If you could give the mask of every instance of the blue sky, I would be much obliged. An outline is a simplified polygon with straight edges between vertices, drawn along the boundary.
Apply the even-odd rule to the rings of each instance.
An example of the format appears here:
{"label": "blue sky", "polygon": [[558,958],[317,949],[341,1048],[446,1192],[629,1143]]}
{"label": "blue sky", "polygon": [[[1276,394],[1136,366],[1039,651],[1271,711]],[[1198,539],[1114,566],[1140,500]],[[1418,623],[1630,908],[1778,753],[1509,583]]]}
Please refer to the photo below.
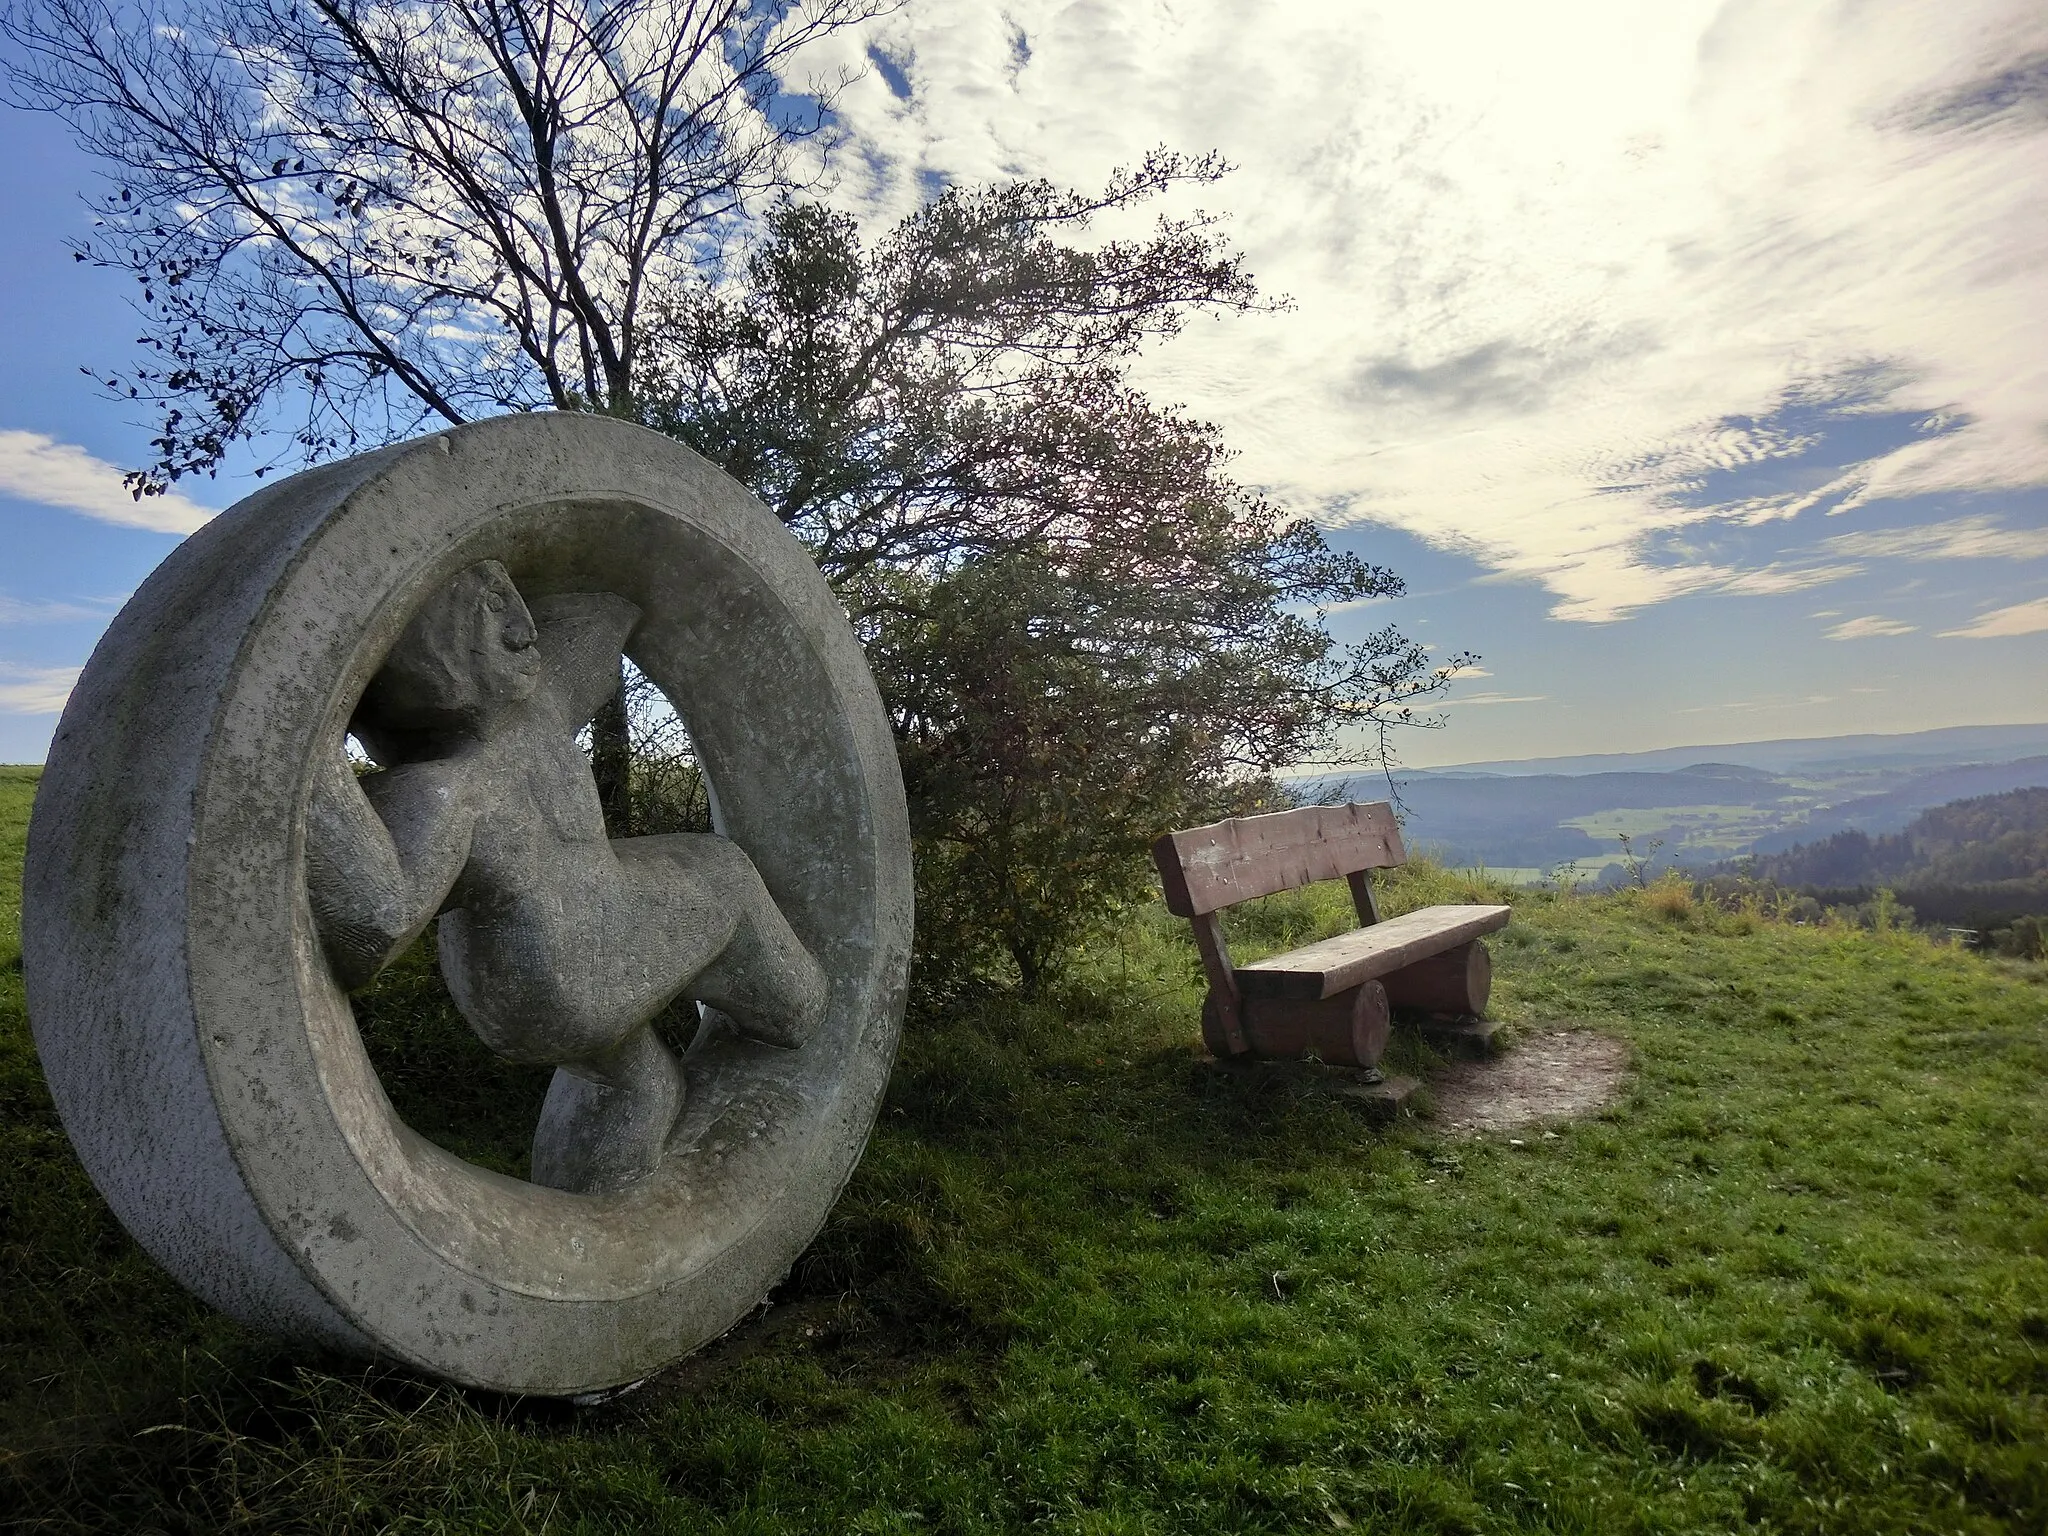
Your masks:
{"label": "blue sky", "polygon": [[[111,280],[72,261],[60,241],[83,230],[85,215],[76,195],[94,175],[59,123],[1,108],[7,152],[0,156],[0,260],[0,332],[7,337],[7,364],[0,372],[0,434],[30,434],[119,466],[137,461],[146,451],[149,432],[99,395],[78,367],[89,360],[125,357],[136,326],[123,296]],[[63,469],[45,453],[21,465],[35,445],[10,435],[0,478],[0,761],[40,761],[57,718],[50,709],[122,601],[176,543],[176,536],[128,526],[6,490],[33,489],[118,510],[105,471],[67,477],[55,472],[31,479],[23,468]],[[224,506],[234,494],[223,486],[210,500]]]}
{"label": "blue sky", "polygon": [[[1406,744],[1414,765],[2048,718],[2048,204],[2038,195],[2048,142],[2048,12],[2008,0],[1828,4],[1791,0],[1297,5],[1271,0],[914,0],[877,26],[820,51],[818,69],[882,59],[841,101],[850,142],[832,195],[878,227],[942,182],[1025,173],[1085,186],[1157,143],[1226,153],[1241,169],[1205,196],[1290,312],[1199,324],[1143,364],[1148,387],[1217,421],[1240,452],[1239,473],[1410,582],[1409,597],[1333,616],[1340,636],[1397,621],[1440,650],[1484,655],[1451,696],[1444,728]],[[66,686],[113,610],[189,526],[253,488],[244,460],[171,504],[127,502],[117,472],[147,456],[148,424],[99,395],[79,365],[127,363],[136,324],[117,282],[65,253],[94,174],[56,122],[1,109],[9,152],[0,162],[0,309],[9,359],[0,376],[0,762],[40,758]]]}

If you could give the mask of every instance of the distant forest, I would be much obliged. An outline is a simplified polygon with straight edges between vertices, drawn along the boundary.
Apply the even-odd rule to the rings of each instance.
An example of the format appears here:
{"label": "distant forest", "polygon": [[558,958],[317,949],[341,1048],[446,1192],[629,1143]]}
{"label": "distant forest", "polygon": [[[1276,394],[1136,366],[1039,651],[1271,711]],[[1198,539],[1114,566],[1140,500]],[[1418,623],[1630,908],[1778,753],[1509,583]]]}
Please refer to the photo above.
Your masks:
{"label": "distant forest", "polygon": [[1875,888],[1888,888],[1923,921],[1989,930],[2006,927],[2019,917],[2048,915],[2048,788],[2035,787],[1956,801],[1924,811],[1899,832],[1875,837],[1854,829],[1777,853],[1755,855],[1725,867],[1761,881],[1806,891],[1822,901],[1850,903],[1866,900]]}
{"label": "distant forest", "polygon": [[1853,829],[1779,853],[1756,855],[1751,869],[1756,877],[1787,885],[1851,886],[1884,883],[1968,883],[2048,877],[2048,788],[2023,788],[2005,793],[1961,800],[1924,811],[1898,833],[1874,837]]}

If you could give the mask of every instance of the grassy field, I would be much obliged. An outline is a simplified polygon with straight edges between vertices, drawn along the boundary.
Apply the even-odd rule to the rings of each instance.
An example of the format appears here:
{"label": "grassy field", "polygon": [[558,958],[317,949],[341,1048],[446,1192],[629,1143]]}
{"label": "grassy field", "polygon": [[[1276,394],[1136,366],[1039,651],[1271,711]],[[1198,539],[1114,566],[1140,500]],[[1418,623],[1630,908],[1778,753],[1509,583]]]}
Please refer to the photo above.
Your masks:
{"label": "grassy field", "polygon": [[[0,930],[0,1521],[32,1530],[738,1532],[2042,1532],[2048,1520],[2048,975],[1893,934],[1793,927],[1698,909],[1672,887],[1595,898],[1524,892],[1497,948],[1496,1014],[1518,1025],[1571,1019],[1629,1040],[1635,1063],[1627,1097],[1597,1119],[1507,1138],[1450,1141],[1419,1119],[1376,1131],[1337,1102],[1225,1077],[1200,1059],[1193,951],[1158,911],[1141,913],[1040,1003],[994,993],[919,1010],[870,1153],[826,1232],[763,1314],[670,1376],[597,1408],[488,1398],[286,1348],[206,1313],[133,1248],[77,1169],[39,1079],[24,1020],[14,905]],[[415,965],[367,1009],[373,1048],[414,1123],[481,1160],[516,1168],[528,1081],[473,1056]],[[1323,890],[1247,913],[1236,934],[1246,954],[1336,925],[1342,907]],[[30,778],[0,769],[0,901],[13,902]],[[1424,868],[1391,890],[1395,908],[1484,891]]]}
{"label": "grassy field", "polygon": [[1468,871],[1482,879],[1512,887],[1553,885],[1562,882],[1589,885],[1598,883],[1609,867],[1624,867],[1620,858],[1565,861],[1546,867],[1521,866],[1485,867]]}
{"label": "grassy field", "polygon": [[1612,845],[1622,833],[1642,843],[1655,836],[1665,839],[1668,854],[1690,853],[1698,863],[1702,854],[1731,859],[1755,840],[1784,824],[1785,812],[1782,807],[1734,804],[1680,806],[1607,810],[1560,821],[1559,825],[1583,830],[1597,842]]}

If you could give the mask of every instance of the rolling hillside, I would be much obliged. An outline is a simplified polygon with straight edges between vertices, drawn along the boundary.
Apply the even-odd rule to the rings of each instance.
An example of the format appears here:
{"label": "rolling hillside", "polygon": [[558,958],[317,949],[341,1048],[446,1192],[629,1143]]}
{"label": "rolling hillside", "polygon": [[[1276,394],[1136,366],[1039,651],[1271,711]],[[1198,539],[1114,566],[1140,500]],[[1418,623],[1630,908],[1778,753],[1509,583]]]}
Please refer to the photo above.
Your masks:
{"label": "rolling hillside", "polygon": [[[1620,756],[1560,759],[1546,772],[1541,760],[1402,772],[1397,779],[1409,844],[1460,866],[1481,866],[1528,879],[1567,862],[1588,877],[1621,861],[1621,835],[1631,838],[1639,854],[1660,842],[1660,860],[1699,868],[1751,853],[1774,853],[1852,830],[1873,838],[1900,832],[1923,811],[1958,800],[2048,786],[2048,726],[1974,728],[1909,734],[1733,744]],[[1385,779],[1363,776],[1307,780],[1298,787],[1312,798],[1386,799]]]}
{"label": "rolling hillside", "polygon": [[1828,904],[1857,904],[1880,886],[1888,889],[1922,921],[1989,930],[2004,927],[2019,917],[2048,915],[2048,788],[2025,788],[2004,793],[1960,800],[1921,813],[1899,832],[1874,836],[1854,827],[1784,851],[1744,860],[1740,873],[1757,880],[1803,891]]}

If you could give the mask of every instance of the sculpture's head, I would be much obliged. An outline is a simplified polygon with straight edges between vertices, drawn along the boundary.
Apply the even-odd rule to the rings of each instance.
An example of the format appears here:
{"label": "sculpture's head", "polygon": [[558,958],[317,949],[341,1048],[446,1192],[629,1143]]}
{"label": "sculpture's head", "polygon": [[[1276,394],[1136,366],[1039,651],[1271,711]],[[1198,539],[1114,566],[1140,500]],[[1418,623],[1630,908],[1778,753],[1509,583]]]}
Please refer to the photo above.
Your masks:
{"label": "sculpture's head", "polygon": [[497,712],[534,694],[542,665],[534,620],[502,564],[486,560],[463,571],[419,608],[365,692],[350,728],[377,762],[401,759],[424,740],[484,730]]}

